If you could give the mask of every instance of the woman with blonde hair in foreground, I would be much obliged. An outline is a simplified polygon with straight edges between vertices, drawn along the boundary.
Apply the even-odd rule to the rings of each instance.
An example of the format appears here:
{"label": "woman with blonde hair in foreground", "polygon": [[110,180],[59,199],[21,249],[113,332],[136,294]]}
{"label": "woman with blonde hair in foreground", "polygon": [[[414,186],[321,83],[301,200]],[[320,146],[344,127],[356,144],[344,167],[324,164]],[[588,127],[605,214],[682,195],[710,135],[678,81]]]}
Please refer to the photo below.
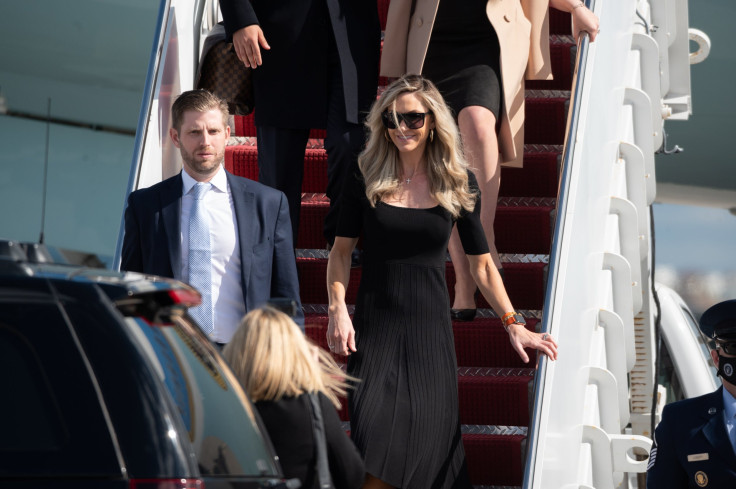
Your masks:
{"label": "woman with blonde hair in foreground", "polygon": [[365,474],[363,462],[355,447],[342,428],[336,409],[340,407],[339,398],[345,396],[348,380],[355,380],[347,377],[329,354],[309,342],[294,321],[285,314],[271,307],[263,307],[247,313],[231,340],[224,348],[223,355],[260,414],[287,478],[298,478],[306,489],[320,487],[316,470],[317,448],[313,434],[312,411],[309,393],[317,393],[322,413],[330,473],[334,487],[350,489],[362,487]]}

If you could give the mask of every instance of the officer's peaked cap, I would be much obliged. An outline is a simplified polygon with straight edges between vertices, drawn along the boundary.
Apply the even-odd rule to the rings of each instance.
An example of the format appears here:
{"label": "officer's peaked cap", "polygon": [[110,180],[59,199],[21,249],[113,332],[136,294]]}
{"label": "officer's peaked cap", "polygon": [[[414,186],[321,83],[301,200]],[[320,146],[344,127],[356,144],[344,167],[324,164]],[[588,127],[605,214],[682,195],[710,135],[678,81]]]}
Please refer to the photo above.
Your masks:
{"label": "officer's peaked cap", "polygon": [[703,334],[709,338],[716,340],[736,340],[736,299],[731,299],[714,305],[705,311],[700,320],[700,328]]}

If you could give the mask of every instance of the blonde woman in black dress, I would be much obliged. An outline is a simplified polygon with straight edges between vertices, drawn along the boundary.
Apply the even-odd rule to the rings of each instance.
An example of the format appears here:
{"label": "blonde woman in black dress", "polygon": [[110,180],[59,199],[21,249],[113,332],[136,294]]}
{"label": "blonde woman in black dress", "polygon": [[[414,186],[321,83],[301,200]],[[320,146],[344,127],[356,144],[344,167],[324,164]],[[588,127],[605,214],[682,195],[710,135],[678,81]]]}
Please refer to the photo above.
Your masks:
{"label": "blonde woman in black dress", "polygon": [[[393,82],[373,106],[365,122],[371,134],[359,161],[360,171],[344,185],[337,236],[329,258],[327,276],[329,307],[328,344],[333,352],[348,356],[348,373],[362,380],[349,395],[351,435],[364,458],[369,478],[366,487],[436,488],[469,487],[459,422],[456,363],[447,289],[444,276],[447,245],[455,223],[474,277],[486,299],[500,315],[514,311],[497,270],[492,261],[478,215],[480,202],[475,180],[462,154],[458,130],[452,115],[435,86],[422,76],[408,75]],[[525,362],[529,360],[524,347],[536,348],[555,360],[558,346],[551,336],[534,333],[512,320],[507,328],[512,345]],[[363,250],[362,274],[353,322],[349,317],[345,297],[350,271],[350,255],[361,235]]]}

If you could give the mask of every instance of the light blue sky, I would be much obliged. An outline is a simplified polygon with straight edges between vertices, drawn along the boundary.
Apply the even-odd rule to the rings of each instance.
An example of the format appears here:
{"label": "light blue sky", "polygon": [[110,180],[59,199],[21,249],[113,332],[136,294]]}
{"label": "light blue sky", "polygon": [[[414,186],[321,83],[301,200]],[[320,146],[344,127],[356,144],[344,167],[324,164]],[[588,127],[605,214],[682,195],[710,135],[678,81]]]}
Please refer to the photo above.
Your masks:
{"label": "light blue sky", "polygon": [[699,271],[703,272],[722,271],[736,271],[736,217],[726,210],[703,207],[655,203],[654,210],[657,267],[663,265],[670,266],[680,271]]}

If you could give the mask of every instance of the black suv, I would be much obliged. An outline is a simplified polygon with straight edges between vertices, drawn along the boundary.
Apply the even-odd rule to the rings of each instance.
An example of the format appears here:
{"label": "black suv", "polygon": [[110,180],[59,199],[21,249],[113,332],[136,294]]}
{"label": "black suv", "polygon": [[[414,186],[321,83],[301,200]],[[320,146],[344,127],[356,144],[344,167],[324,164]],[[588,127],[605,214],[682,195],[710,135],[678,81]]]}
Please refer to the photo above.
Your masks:
{"label": "black suv", "polygon": [[[256,411],[217,351],[185,311],[200,300],[197,291],[179,282],[105,270],[27,262],[15,249],[0,255],[0,412],[0,488],[97,488],[156,489],[298,487],[299,481],[285,481],[277,459]],[[6,249],[14,243],[3,242]]]}

